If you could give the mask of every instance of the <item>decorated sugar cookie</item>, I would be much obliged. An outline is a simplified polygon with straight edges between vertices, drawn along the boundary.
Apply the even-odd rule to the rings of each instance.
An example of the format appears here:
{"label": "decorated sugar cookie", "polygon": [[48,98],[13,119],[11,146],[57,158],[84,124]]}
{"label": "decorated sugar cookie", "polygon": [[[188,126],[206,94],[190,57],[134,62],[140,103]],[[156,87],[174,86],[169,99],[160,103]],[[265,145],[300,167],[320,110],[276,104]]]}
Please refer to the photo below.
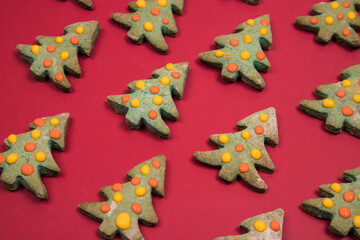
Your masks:
{"label": "decorated sugar cookie", "polygon": [[308,114],[326,121],[325,129],[337,135],[344,129],[348,131],[355,136],[360,137],[360,65],[355,65],[342,71],[341,75],[342,81],[337,83],[317,86],[315,92],[316,95],[323,100],[304,100],[300,102],[300,108]]}
{"label": "decorated sugar cookie", "polygon": [[142,44],[146,39],[154,49],[163,54],[168,54],[168,46],[163,36],[176,37],[178,30],[173,14],[173,12],[180,15],[182,14],[184,0],[138,0],[129,3],[128,6],[133,13],[115,13],[111,14],[111,18],[120,25],[125,28],[130,29],[127,34],[130,40],[137,44]]}
{"label": "decorated sugar cookie", "polygon": [[29,191],[36,195],[39,198],[44,200],[48,198],[48,195],[46,189],[41,180],[41,176],[57,176],[60,171],[60,169],[53,158],[51,153],[51,149],[63,151],[65,147],[65,140],[69,117],[69,113],[64,113],[54,116],[35,119],[29,126],[32,131],[17,135],[12,134],[4,141],[8,149],[6,152],[0,153],[0,165],[1,179],[8,190],[15,191],[22,185]]}
{"label": "decorated sugar cookie", "polygon": [[250,218],[244,221],[240,224],[240,228],[244,230],[247,233],[245,234],[234,236],[230,236],[215,238],[214,240],[255,240],[281,240],[282,238],[284,211],[280,208],[273,211]]}
{"label": "decorated sugar cookie", "polygon": [[215,38],[215,42],[219,50],[201,53],[199,54],[199,58],[210,66],[222,69],[221,74],[224,80],[230,82],[234,82],[239,78],[249,85],[261,91],[266,86],[265,82],[258,71],[267,72],[270,66],[270,64],[262,49],[268,50],[272,42],[272,36],[270,24],[269,15],[264,15],[258,18],[248,20],[237,27],[234,34],[220,36]]}
{"label": "decorated sugar cookie", "polygon": [[[82,7],[86,9],[91,10],[92,10],[94,6],[91,0],[74,0]],[[64,1],[66,0],[61,0]]]}
{"label": "decorated sugar cookie", "polygon": [[100,31],[100,27],[97,21],[90,21],[88,22],[81,22],[70,25],[64,28],[64,35],[55,37],[38,36],[37,39],[40,45],[27,45],[19,44],[17,47],[23,59],[31,64],[30,69],[37,80],[43,81],[48,78],[60,89],[65,92],[71,92],[71,85],[66,76],[65,72],[76,77],[80,77],[81,73],[81,68],[79,64],[77,56],[79,52],[89,57],[94,44]]}
{"label": "decorated sugar cookie", "polygon": [[107,99],[111,107],[118,113],[126,115],[126,123],[133,129],[139,129],[143,124],[149,130],[160,137],[165,138],[169,138],[170,134],[170,130],[164,121],[163,118],[171,120],[177,120],[179,115],[172,97],[173,96],[179,99],[182,99],[187,74],[190,68],[188,62],[184,62],[176,64],[169,63],[165,67],[155,70],[152,74],[152,79],[146,80],[140,80],[134,81],[128,84],[128,88],[131,94],[107,96]]}
{"label": "decorated sugar cookie", "polygon": [[344,171],[343,176],[344,180],[349,183],[343,183],[339,184],[337,183],[322,185],[319,188],[319,193],[323,198],[312,199],[304,201],[302,205],[303,210],[309,214],[318,218],[327,219],[331,221],[329,228],[331,232],[341,237],[343,237],[351,233],[358,239],[360,239],[360,168]]}
{"label": "decorated sugar cookie", "polygon": [[142,240],[144,239],[139,229],[138,222],[148,226],[153,226],[158,222],[158,218],[154,210],[152,203],[152,193],[160,196],[164,196],[164,182],[166,163],[166,157],[162,154],[138,165],[128,172],[127,176],[130,181],[122,184],[118,183],[101,188],[100,192],[107,200],[103,202],[94,202],[82,203],[77,207],[81,212],[90,217],[101,222],[99,228],[99,232],[102,237],[106,239],[112,239],[118,232],[124,239],[135,240]]}
{"label": "decorated sugar cookie", "polygon": [[296,22],[299,27],[307,31],[317,33],[316,40],[323,43],[329,43],[334,37],[339,42],[353,48],[360,48],[360,39],[356,32],[360,30],[360,18],[356,10],[360,11],[360,0],[337,0],[335,1],[317,3],[313,6],[312,11],[313,16],[305,16],[297,17]]}
{"label": "decorated sugar cookie", "polygon": [[266,150],[264,143],[273,146],[278,145],[278,133],[276,113],[274,108],[269,108],[255,113],[238,122],[237,126],[241,131],[236,133],[220,134],[211,135],[209,140],[220,148],[219,150],[200,152],[195,152],[194,157],[201,162],[211,166],[220,167],[219,177],[229,182],[233,182],[238,176],[250,186],[254,190],[262,193],[267,190],[267,186],[258,174],[257,170],[269,173],[271,173],[276,169]]}

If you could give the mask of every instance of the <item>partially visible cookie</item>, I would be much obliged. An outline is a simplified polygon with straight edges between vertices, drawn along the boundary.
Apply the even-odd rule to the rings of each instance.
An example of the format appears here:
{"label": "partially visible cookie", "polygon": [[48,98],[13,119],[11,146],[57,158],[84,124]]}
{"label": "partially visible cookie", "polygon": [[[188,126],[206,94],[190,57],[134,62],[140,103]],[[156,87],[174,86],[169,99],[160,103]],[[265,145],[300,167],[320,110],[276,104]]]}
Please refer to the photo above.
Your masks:
{"label": "partially visible cookie", "polygon": [[[80,6],[86,9],[91,10],[95,7],[94,6],[91,0],[75,0]],[[64,1],[66,0],[61,0]]]}
{"label": "partially visible cookie", "polygon": [[251,5],[257,5],[259,1],[260,0],[242,0],[245,2]]}
{"label": "partially visible cookie", "polygon": [[274,240],[281,240],[282,238],[283,227],[284,211],[280,208],[273,211],[250,218],[244,221],[240,224],[240,228],[246,232],[245,234],[234,236],[219,237],[214,239],[215,240]]}

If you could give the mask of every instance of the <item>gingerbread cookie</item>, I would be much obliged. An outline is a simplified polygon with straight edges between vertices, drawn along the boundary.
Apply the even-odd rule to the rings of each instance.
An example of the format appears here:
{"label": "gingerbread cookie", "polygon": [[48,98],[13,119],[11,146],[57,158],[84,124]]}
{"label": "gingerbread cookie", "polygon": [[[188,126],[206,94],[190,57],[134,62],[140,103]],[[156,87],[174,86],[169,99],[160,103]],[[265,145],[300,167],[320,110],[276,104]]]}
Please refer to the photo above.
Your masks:
{"label": "gingerbread cookie", "polygon": [[54,116],[35,119],[29,126],[32,131],[18,135],[12,134],[4,141],[9,150],[0,154],[0,165],[1,179],[8,190],[13,191],[17,190],[22,185],[29,191],[36,195],[39,198],[44,200],[48,198],[48,195],[46,189],[41,180],[41,176],[57,176],[60,171],[60,169],[51,155],[51,149],[63,151],[65,147],[65,140],[69,117],[69,113],[64,113]]}
{"label": "gingerbread cookie", "polygon": [[230,236],[215,238],[214,240],[255,240],[281,240],[282,238],[283,225],[284,211],[280,208],[273,211],[250,218],[244,221],[240,224],[240,228],[246,232],[246,234],[239,235],[235,236]]}
{"label": "gingerbread cookie", "polygon": [[163,54],[168,54],[168,46],[163,36],[175,37],[178,31],[174,17],[172,12],[181,15],[183,10],[183,6],[184,0],[138,0],[128,3],[128,8],[135,13],[115,13],[111,14],[111,18],[120,25],[125,28],[130,29],[127,34],[130,40],[137,44],[142,44],[146,39],[154,49]]}
{"label": "gingerbread cookie", "polygon": [[324,219],[327,219],[331,221],[329,228],[331,232],[341,237],[347,236],[350,232],[358,239],[360,239],[360,168],[344,171],[343,176],[344,180],[349,183],[343,183],[339,184],[337,183],[322,185],[319,188],[319,194],[325,198],[320,198],[307,200],[302,203],[302,207],[304,211],[313,216]]}
{"label": "gingerbread cookie", "polygon": [[187,74],[190,68],[188,62],[184,62],[176,64],[169,63],[165,67],[155,70],[152,74],[152,79],[148,80],[142,80],[134,81],[128,84],[128,88],[131,93],[123,95],[116,95],[108,96],[107,99],[111,107],[118,113],[125,115],[127,124],[133,129],[139,129],[143,124],[149,130],[160,137],[165,138],[169,138],[170,134],[170,130],[162,118],[173,120],[177,120],[179,116],[176,106],[172,98],[172,95],[178,99],[182,99]]}
{"label": "gingerbread cookie", "polygon": [[[92,10],[94,6],[91,0],[76,0],[77,3],[82,7],[89,10]],[[61,0],[64,1],[66,0]]]}
{"label": "gingerbread cookie", "polygon": [[304,100],[300,102],[300,108],[308,114],[321,119],[326,120],[326,130],[335,134],[339,133],[344,129],[348,131],[355,136],[360,137],[360,65],[356,65],[346,69],[341,72],[342,81],[338,83],[316,86],[315,95],[324,100]]}
{"label": "gingerbread cookie", "polygon": [[164,182],[166,162],[166,157],[162,154],[138,165],[128,172],[127,176],[130,181],[123,184],[117,183],[101,188],[100,192],[107,200],[103,202],[95,202],[81,203],[77,208],[84,214],[98,221],[102,222],[99,228],[99,232],[102,237],[106,239],[112,239],[118,232],[124,239],[135,240],[142,240],[144,239],[139,229],[138,222],[148,226],[153,226],[158,222],[158,218],[153,208],[152,201],[152,193],[160,196],[164,196]]}
{"label": "gingerbread cookie", "polygon": [[100,27],[97,21],[90,21],[88,22],[81,22],[70,25],[64,28],[64,36],[53,37],[39,36],[36,38],[40,45],[25,45],[19,44],[17,47],[23,59],[31,64],[30,69],[37,80],[43,81],[48,78],[60,89],[65,92],[71,92],[71,85],[65,75],[65,72],[76,77],[80,77],[81,73],[81,68],[78,61],[77,55],[79,52],[89,57],[100,30]]}
{"label": "gingerbread cookie", "polygon": [[266,150],[264,143],[273,146],[278,145],[278,133],[276,113],[274,108],[269,108],[255,113],[238,122],[237,127],[242,131],[234,133],[210,135],[210,140],[221,149],[217,150],[200,152],[195,152],[194,157],[201,162],[213,166],[220,167],[219,177],[229,182],[234,182],[238,175],[242,179],[254,190],[262,193],[266,191],[267,186],[258,174],[257,170],[269,173],[271,173],[276,169]]}
{"label": "gingerbread cookie", "polygon": [[215,43],[220,50],[216,50],[199,54],[199,58],[212,67],[222,69],[221,76],[222,74],[223,79],[229,82],[234,82],[239,78],[240,78],[249,85],[261,91],[266,86],[265,82],[258,71],[267,72],[270,66],[270,64],[262,49],[268,50],[272,42],[272,36],[270,24],[269,15],[264,15],[255,19],[250,19],[238,26],[235,30],[235,34],[226,35],[220,36],[215,38]]}
{"label": "gingerbread cookie", "polygon": [[334,37],[339,42],[353,48],[360,48],[360,39],[356,32],[356,31],[360,32],[360,18],[356,11],[356,10],[360,11],[360,0],[335,0],[337,1],[324,2],[313,5],[312,12],[313,16],[302,16],[296,18],[296,22],[299,27],[307,31],[317,33],[316,41],[328,44]]}

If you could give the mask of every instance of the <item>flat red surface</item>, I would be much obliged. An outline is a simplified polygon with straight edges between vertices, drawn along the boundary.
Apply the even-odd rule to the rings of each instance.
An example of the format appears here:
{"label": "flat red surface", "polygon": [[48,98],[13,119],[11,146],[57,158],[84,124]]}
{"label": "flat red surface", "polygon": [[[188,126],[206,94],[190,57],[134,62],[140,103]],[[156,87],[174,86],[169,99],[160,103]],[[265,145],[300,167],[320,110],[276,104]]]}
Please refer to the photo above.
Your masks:
{"label": "flat red surface", "polygon": [[[11,133],[19,134],[28,131],[27,125],[35,118],[69,112],[71,116],[67,139],[67,145],[64,152],[53,151],[54,157],[62,171],[58,177],[42,179],[49,193],[48,201],[41,201],[22,188],[15,192],[7,191],[4,186],[0,186],[0,239],[101,239],[97,232],[99,223],[77,212],[77,205],[82,202],[103,200],[99,193],[100,187],[126,181],[126,172],[137,164],[159,154],[165,154],[168,158],[165,183],[166,197],[153,197],[153,203],[160,222],[154,227],[140,226],[145,239],[187,239],[206,240],[221,236],[239,234],[238,224],[245,219],[278,208],[285,209],[284,239],[339,239],[328,231],[329,221],[317,219],[303,212],[300,207],[302,200],[318,197],[317,190],[319,185],[341,181],[342,171],[360,166],[358,154],[360,140],[346,132],[334,135],[324,130],[324,122],[305,114],[297,108],[301,99],[316,99],[313,92],[317,85],[338,82],[340,71],[350,66],[360,63],[360,50],[354,51],[334,42],[327,45],[317,44],[314,34],[300,30],[294,24],[296,16],[307,15],[317,0],[260,0],[259,6],[250,6],[239,0],[185,0],[183,16],[175,16],[180,31],[176,38],[166,38],[170,48],[169,54],[164,56],[158,53],[147,44],[138,46],[130,42],[126,37],[127,30],[119,27],[110,20],[109,15],[114,12],[127,12],[127,1],[115,0],[93,0],[96,8],[91,12],[78,7],[72,0],[64,2],[53,0],[11,1],[0,1],[1,51],[0,71],[1,75],[0,137],[4,139]],[[195,151],[217,149],[207,140],[211,134],[237,131],[235,125],[237,121],[255,112],[274,105],[277,110],[280,141],[277,147],[266,147],[277,168],[273,174],[259,173],[269,186],[267,193],[261,194],[252,191],[240,180],[229,185],[217,177],[218,170],[198,163],[192,156]],[[127,93],[126,83],[134,80],[149,78],[152,71],[170,62],[176,63],[189,60],[191,68],[188,76],[183,99],[176,102],[180,115],[178,122],[167,121],[172,135],[169,140],[160,139],[145,129],[134,131],[127,126],[124,116],[116,114],[108,105],[106,99],[108,95]],[[230,84],[221,79],[220,72],[203,64],[197,57],[198,53],[215,49],[213,41],[216,36],[232,33],[236,26],[250,18],[255,18],[270,13],[273,36],[273,46],[266,53],[272,65],[268,73],[262,75],[268,85],[262,93],[241,82]],[[62,93],[50,82],[38,82],[32,75],[27,64],[21,58],[15,47],[19,43],[34,44],[37,35],[56,36],[62,34],[63,28],[69,24],[88,20],[98,20],[102,29],[90,58],[80,57],[83,73],[80,79],[69,76],[74,90],[70,93]],[[1,151],[6,151],[5,145],[1,144]]]}

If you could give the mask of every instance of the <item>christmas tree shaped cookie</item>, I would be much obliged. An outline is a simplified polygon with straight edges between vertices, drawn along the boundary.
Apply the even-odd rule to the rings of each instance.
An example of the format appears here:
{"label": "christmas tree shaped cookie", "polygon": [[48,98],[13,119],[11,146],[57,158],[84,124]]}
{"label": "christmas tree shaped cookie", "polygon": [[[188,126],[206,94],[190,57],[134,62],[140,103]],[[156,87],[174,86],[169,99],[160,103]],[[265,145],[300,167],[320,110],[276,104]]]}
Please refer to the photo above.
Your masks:
{"label": "christmas tree shaped cookie", "polygon": [[267,186],[258,174],[257,170],[269,173],[271,173],[276,169],[266,150],[264,143],[274,146],[278,145],[278,133],[276,113],[274,108],[269,108],[253,114],[238,122],[237,126],[241,131],[236,133],[218,134],[210,136],[210,140],[221,149],[211,151],[197,152],[193,156],[200,162],[213,166],[220,167],[219,177],[229,182],[233,182],[238,176],[250,186],[254,190],[262,193],[266,191]]}
{"label": "christmas tree shaped cookie", "polygon": [[281,209],[276,209],[276,210],[250,218],[244,221],[240,224],[240,228],[244,230],[247,233],[245,234],[234,236],[230,236],[215,238],[214,240],[255,240],[281,240],[282,238],[283,225],[284,211]]}
{"label": "christmas tree shaped cookie", "polygon": [[130,40],[137,44],[142,44],[146,39],[154,49],[163,54],[168,54],[168,46],[163,36],[175,37],[178,31],[174,17],[173,12],[180,15],[182,14],[184,0],[138,0],[129,3],[128,6],[133,13],[115,13],[111,14],[111,18],[116,22],[123,27],[130,29],[127,34]]}
{"label": "christmas tree shaped cookie", "polygon": [[23,59],[31,64],[30,69],[37,80],[43,81],[48,78],[60,89],[65,92],[71,92],[71,85],[65,75],[65,72],[76,77],[80,77],[81,73],[81,68],[79,64],[77,56],[79,52],[89,57],[100,30],[100,27],[97,21],[90,21],[88,22],[79,22],[65,27],[64,31],[64,35],[56,37],[37,36],[37,40],[40,45],[25,45],[19,44],[17,47]]}
{"label": "christmas tree shaped cookie", "polygon": [[242,0],[245,2],[251,5],[257,5],[259,1],[260,0]]}
{"label": "christmas tree shaped cookie", "polygon": [[69,117],[69,113],[64,113],[54,116],[35,119],[29,126],[32,131],[17,135],[13,134],[9,135],[5,142],[6,145],[9,150],[0,154],[0,164],[1,180],[3,181],[6,188],[12,191],[17,190],[21,185],[41,199],[47,199],[48,195],[46,189],[41,180],[41,176],[57,176],[60,171],[60,169],[53,158],[51,152],[52,148],[63,152],[65,145],[65,140]]}
{"label": "christmas tree shaped cookie", "polygon": [[138,129],[144,124],[148,130],[163,138],[169,138],[170,134],[170,130],[163,120],[163,118],[171,120],[177,120],[179,116],[176,106],[172,98],[172,95],[178,99],[182,99],[187,74],[190,68],[188,62],[183,62],[176,64],[169,63],[165,67],[155,70],[152,74],[152,79],[146,80],[140,80],[134,81],[128,84],[128,88],[131,93],[123,95],[116,95],[108,96],[107,99],[111,107],[118,113],[126,115],[126,121],[131,128]]}
{"label": "christmas tree shaped cookie", "polygon": [[342,81],[337,83],[317,86],[315,92],[316,96],[324,100],[304,100],[300,102],[300,108],[308,114],[321,119],[326,120],[326,130],[336,134],[340,133],[344,129],[348,131],[355,136],[360,137],[360,65],[355,65],[342,71],[341,75]]}
{"label": "christmas tree shaped cookie", "polygon": [[127,176],[130,181],[123,184],[117,183],[101,188],[101,193],[107,200],[103,202],[96,202],[82,203],[77,207],[81,212],[90,217],[101,222],[99,229],[100,235],[106,239],[112,239],[116,234],[120,234],[124,239],[139,240],[144,239],[139,229],[138,222],[148,226],[153,226],[158,222],[158,218],[153,208],[152,201],[152,193],[160,196],[164,196],[164,182],[166,162],[166,157],[162,154],[138,165],[128,172]]}
{"label": "christmas tree shaped cookie", "polygon": [[266,86],[265,82],[258,71],[267,72],[270,66],[270,64],[262,49],[268,50],[272,42],[272,35],[270,26],[269,15],[264,15],[256,19],[250,19],[238,26],[235,30],[234,34],[220,36],[215,38],[215,42],[219,50],[201,53],[199,54],[199,58],[213,67],[222,69],[221,76],[222,74],[223,79],[229,82],[234,82],[239,78],[251,86],[261,91]]}
{"label": "christmas tree shaped cookie", "polygon": [[[89,10],[92,10],[94,6],[91,0],[76,0],[77,3],[82,7]],[[64,1],[66,0],[61,0]]]}
{"label": "christmas tree shaped cookie", "polygon": [[296,22],[299,27],[307,31],[317,33],[316,40],[323,43],[329,43],[334,37],[339,42],[350,47],[356,48],[360,47],[360,39],[356,32],[356,31],[360,31],[360,18],[356,11],[356,10],[360,10],[360,0],[336,0],[338,1],[324,2],[315,4],[312,9],[312,14],[315,16],[305,16],[297,17]]}
{"label": "christmas tree shaped cookie", "polygon": [[325,198],[320,198],[307,200],[302,203],[302,207],[304,211],[311,215],[319,218],[331,220],[330,226],[329,227],[330,231],[339,236],[343,237],[347,235],[351,232],[356,238],[360,239],[360,168],[355,168],[357,169],[348,170],[343,173],[344,180],[349,183],[338,184],[337,183],[322,185],[319,188],[320,195]]}

